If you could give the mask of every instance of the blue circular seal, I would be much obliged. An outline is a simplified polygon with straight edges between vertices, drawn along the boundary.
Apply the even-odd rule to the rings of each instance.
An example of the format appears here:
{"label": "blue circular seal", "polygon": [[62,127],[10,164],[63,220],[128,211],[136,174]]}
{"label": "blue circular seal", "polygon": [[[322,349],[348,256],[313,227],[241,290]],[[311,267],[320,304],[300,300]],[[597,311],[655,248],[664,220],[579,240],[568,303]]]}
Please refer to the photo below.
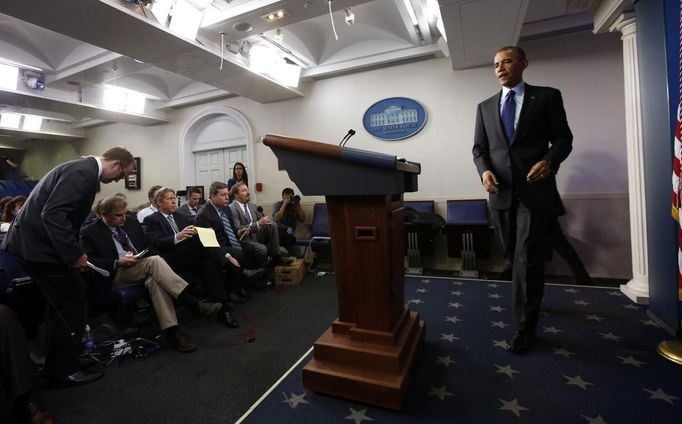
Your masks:
{"label": "blue circular seal", "polygon": [[401,140],[412,136],[420,131],[426,123],[427,116],[426,111],[420,103],[412,99],[401,97],[394,97],[381,100],[375,103],[367,109],[363,117],[363,125],[367,132],[377,138],[390,141]]}

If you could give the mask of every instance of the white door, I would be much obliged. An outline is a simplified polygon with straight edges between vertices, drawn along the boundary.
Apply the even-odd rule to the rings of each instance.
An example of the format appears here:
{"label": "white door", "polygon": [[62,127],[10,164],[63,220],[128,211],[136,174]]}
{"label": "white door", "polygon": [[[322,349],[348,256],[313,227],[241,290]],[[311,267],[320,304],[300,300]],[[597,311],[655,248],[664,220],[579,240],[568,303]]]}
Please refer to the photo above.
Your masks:
{"label": "white door", "polygon": [[212,182],[217,181],[226,183],[228,179],[232,177],[232,168],[236,162],[242,162],[245,166],[248,173],[248,167],[246,150],[246,146],[239,146],[230,148],[196,152],[195,153],[196,184],[204,186],[205,195],[208,196],[208,190]]}

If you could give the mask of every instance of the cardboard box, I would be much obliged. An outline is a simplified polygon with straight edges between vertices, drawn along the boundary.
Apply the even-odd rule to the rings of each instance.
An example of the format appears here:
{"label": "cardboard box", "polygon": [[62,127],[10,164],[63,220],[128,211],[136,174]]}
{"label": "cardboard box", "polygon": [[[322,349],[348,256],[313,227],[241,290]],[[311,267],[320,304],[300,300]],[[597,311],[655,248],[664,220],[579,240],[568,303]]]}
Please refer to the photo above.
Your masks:
{"label": "cardboard box", "polygon": [[296,259],[290,266],[277,266],[275,269],[275,283],[279,285],[297,285],[301,283],[305,274],[306,267],[303,259]]}

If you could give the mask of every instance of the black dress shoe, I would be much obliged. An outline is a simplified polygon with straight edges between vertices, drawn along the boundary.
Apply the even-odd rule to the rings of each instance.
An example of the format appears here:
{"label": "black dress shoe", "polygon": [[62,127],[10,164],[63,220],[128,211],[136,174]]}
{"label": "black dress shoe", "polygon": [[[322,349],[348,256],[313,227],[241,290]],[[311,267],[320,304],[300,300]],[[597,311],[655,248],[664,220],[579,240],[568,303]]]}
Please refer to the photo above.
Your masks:
{"label": "black dress shoe", "polygon": [[91,356],[84,355],[79,357],[79,362],[81,370],[82,369],[89,367],[99,362],[98,360]]}
{"label": "black dress shoe", "polygon": [[228,297],[229,301],[235,304],[242,304],[246,302],[247,300],[246,298],[235,292],[232,292]]}
{"label": "black dress shoe", "polygon": [[249,292],[244,288],[238,288],[236,292],[243,297],[248,300],[251,299],[251,296]]}
{"label": "black dress shoe", "polygon": [[506,350],[512,353],[522,353],[528,350],[533,346],[535,339],[534,333],[529,332],[525,331],[517,330],[512,337],[507,343]]}
{"label": "black dress shoe", "polygon": [[197,350],[197,344],[190,340],[188,336],[178,330],[169,335],[167,341],[171,347],[175,348],[177,351],[185,353],[191,352]]}
{"label": "black dress shoe", "polygon": [[234,317],[230,311],[226,311],[220,315],[221,319],[221,320],[226,327],[231,328],[237,328],[239,327],[239,323]]}
{"label": "black dress shoe", "polygon": [[56,380],[51,382],[50,386],[53,387],[76,386],[88,384],[93,382],[103,377],[103,373],[99,371],[91,371],[79,370],[70,375],[67,376],[63,379]]}

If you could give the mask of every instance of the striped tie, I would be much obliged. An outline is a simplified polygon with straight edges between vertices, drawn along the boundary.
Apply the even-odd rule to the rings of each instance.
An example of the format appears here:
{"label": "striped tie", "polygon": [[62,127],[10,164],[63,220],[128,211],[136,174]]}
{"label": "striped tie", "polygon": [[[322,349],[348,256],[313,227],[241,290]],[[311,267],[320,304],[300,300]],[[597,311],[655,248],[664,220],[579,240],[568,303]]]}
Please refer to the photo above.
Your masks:
{"label": "striped tie", "polygon": [[175,233],[177,233],[179,232],[179,228],[178,228],[176,223],[172,215],[168,215],[167,219],[169,223],[169,224]]}
{"label": "striped tie", "polygon": [[241,250],[241,247],[237,238],[233,230],[230,222],[227,216],[222,209],[219,212],[224,228],[225,232],[227,235],[231,246],[236,249]]}

